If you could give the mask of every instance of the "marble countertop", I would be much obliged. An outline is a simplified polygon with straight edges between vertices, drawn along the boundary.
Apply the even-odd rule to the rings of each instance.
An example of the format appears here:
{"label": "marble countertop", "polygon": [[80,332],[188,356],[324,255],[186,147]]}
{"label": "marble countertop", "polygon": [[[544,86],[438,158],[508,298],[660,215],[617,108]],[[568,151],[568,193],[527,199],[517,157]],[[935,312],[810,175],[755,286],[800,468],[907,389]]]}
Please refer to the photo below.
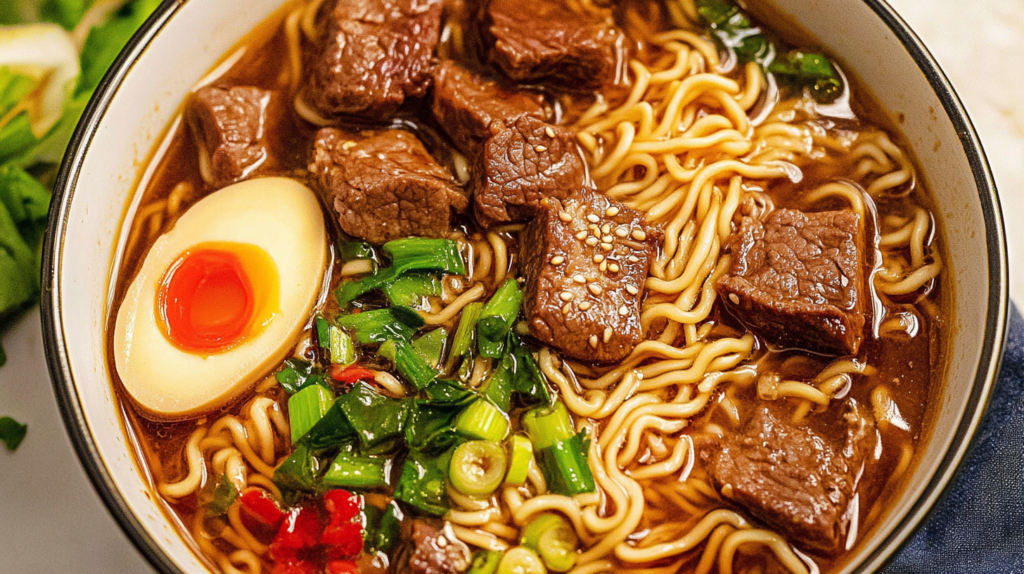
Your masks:
{"label": "marble countertop", "polygon": [[[0,448],[0,571],[23,574],[51,574],[55,572],[103,573],[149,573],[154,572],[127,540],[97,497],[77,460],[61,421],[45,366],[38,311],[31,312],[2,337],[10,360],[0,372],[0,414],[10,414],[29,424],[30,431],[20,450],[12,454]],[[1013,225],[1024,208],[1024,75],[1017,73],[1021,68],[1019,49],[1024,38],[1024,0],[889,0],[924,41],[952,81],[979,132],[999,186],[1010,245],[1012,298],[1024,303],[1024,249],[1024,225]]]}

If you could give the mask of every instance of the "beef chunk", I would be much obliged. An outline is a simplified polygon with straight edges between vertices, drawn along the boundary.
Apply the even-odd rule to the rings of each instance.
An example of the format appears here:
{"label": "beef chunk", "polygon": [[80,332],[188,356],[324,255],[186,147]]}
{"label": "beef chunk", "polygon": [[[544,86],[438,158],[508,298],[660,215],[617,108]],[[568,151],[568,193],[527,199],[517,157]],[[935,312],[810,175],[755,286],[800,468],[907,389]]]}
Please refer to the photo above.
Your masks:
{"label": "beef chunk", "polygon": [[578,359],[604,363],[622,360],[641,339],[640,304],[650,263],[655,256],[660,230],[646,226],[641,214],[603,195],[584,189],[563,200],[549,199],[542,202],[539,214],[527,227],[521,241],[521,258],[525,280],[525,311],[531,333],[544,343],[560,349],[565,355]]}
{"label": "beef chunk", "polygon": [[457,574],[466,570],[470,563],[470,553],[467,546],[450,533],[423,520],[413,520],[412,525],[411,536],[398,562],[402,567],[400,571],[412,574]]}
{"label": "beef chunk", "polygon": [[478,223],[484,227],[511,221],[523,221],[534,216],[543,198],[564,199],[572,193],[589,185],[587,170],[573,131],[559,126],[555,126],[525,115],[485,142],[473,172],[474,210]]}
{"label": "beef chunk", "polygon": [[433,114],[460,151],[467,155],[475,155],[484,141],[520,117],[527,115],[542,121],[546,116],[542,95],[533,93],[511,90],[494,81],[488,81],[449,60],[441,64],[434,72]]}
{"label": "beef chunk", "polygon": [[441,237],[449,232],[453,209],[462,212],[468,205],[468,200],[456,185],[450,173],[435,161],[416,136],[409,132],[396,129],[350,133],[334,128],[324,128],[317,133],[310,169],[322,191],[338,213],[340,225],[347,234],[378,244],[409,236]]}
{"label": "beef chunk", "polygon": [[257,169],[267,158],[267,151],[264,135],[267,109],[271,100],[271,92],[255,87],[223,87],[207,86],[197,91],[192,99],[190,118],[197,142],[209,165],[211,182],[218,187],[243,179]]}
{"label": "beef chunk", "polygon": [[856,491],[864,461],[874,447],[875,436],[873,420],[867,412],[851,401],[846,416],[847,427],[844,445],[838,445],[810,429],[789,423],[788,415],[778,416],[766,407],[759,407],[754,415],[738,433],[707,441],[700,445],[700,454],[715,487],[723,497],[741,506],[754,517],[787,536],[796,545],[810,550],[831,553],[842,550],[851,520],[849,505]]}
{"label": "beef chunk", "polygon": [[326,16],[327,23],[323,41],[313,59],[305,98],[316,108],[327,115],[348,114],[376,120],[383,119],[401,106],[406,98],[422,96],[429,86],[433,52],[438,42],[442,7],[442,0],[335,0],[333,7]]}
{"label": "beef chunk", "polygon": [[575,89],[596,88],[615,80],[619,63],[624,60],[623,53],[624,35],[615,27],[610,11],[593,8],[588,10],[571,8],[565,0],[492,0],[486,11],[489,37],[493,42],[490,52],[490,59],[511,78],[520,81],[560,80],[564,87]]}
{"label": "beef chunk", "polygon": [[774,212],[764,223],[752,218],[744,218],[740,229],[731,242],[733,264],[730,272],[718,280],[716,287],[724,302],[742,322],[769,342],[784,347],[795,347],[826,354],[856,354],[862,340],[865,321],[864,247],[859,215],[849,211],[811,213],[782,209]]}

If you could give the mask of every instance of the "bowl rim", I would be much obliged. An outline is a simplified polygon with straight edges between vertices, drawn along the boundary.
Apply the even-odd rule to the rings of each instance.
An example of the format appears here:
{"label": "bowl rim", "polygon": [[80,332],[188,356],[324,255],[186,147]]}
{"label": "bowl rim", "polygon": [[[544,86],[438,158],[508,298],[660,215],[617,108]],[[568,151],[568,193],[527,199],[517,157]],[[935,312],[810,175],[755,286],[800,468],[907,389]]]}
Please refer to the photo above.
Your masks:
{"label": "bowl rim", "polygon": [[[91,435],[69,363],[65,334],[61,325],[60,270],[55,267],[61,259],[73,191],[92,140],[120,86],[151,43],[187,0],[163,0],[123,49],[101,81],[71,139],[56,180],[43,246],[41,316],[47,365],[62,418],[77,455],[97,493],[130,541],[155,569],[164,574],[185,574],[161,547],[131,509],[115,483]],[[975,432],[984,416],[1001,363],[1008,325],[1007,318],[1009,308],[1007,250],[1002,213],[994,179],[975,129],[951,83],[921,40],[885,0],[860,0],[880,18],[914,60],[943,106],[944,112],[956,130],[973,175],[985,223],[989,271],[988,308],[982,352],[969,399],[950,446],[925,489],[896,526],[861,563],[853,572],[869,572],[882,567],[894,558],[903,544],[920,526],[938,499],[945,493],[967,452],[973,447]]]}

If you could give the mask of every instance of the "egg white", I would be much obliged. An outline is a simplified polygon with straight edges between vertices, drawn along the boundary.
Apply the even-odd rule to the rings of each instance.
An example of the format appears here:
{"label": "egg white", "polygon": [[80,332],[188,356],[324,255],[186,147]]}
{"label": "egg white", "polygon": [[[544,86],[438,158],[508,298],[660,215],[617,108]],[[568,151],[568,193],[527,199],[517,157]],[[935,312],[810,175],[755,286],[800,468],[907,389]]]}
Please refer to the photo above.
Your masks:
{"label": "egg white", "polygon": [[[238,183],[218,191],[195,203],[176,223],[173,228],[155,242],[123,300],[117,316],[113,341],[116,370],[125,389],[137,405],[156,418],[172,420],[205,414],[240,396],[288,355],[307,322],[320,293],[328,256],[327,237],[322,211],[314,193],[304,185],[286,178],[263,178]],[[266,325],[236,346],[221,352],[204,355],[183,351],[169,341],[158,321],[157,294],[167,269],[189,248],[207,242],[247,243],[263,249],[278,268],[279,301]]]}

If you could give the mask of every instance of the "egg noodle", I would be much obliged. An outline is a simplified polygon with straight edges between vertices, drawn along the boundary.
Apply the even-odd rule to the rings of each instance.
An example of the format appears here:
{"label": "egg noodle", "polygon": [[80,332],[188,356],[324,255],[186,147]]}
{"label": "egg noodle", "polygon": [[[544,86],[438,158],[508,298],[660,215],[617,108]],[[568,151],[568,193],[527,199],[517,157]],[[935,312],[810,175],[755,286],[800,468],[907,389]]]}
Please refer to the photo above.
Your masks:
{"label": "egg noodle", "polygon": [[[576,496],[551,494],[535,462],[523,487],[508,487],[482,500],[449,489],[454,508],[445,516],[456,536],[471,547],[502,551],[517,546],[521,528],[540,513],[553,512],[568,518],[583,546],[573,574],[612,572],[675,573],[688,566],[697,574],[733,572],[735,556],[753,545],[765,548],[791,573],[807,573],[816,567],[776,532],[756,526],[725,506],[695,460],[694,440],[685,431],[712,409],[719,409],[733,426],[741,425],[736,393],[754,386],[761,401],[791,400],[794,423],[823,410],[874,367],[853,359],[836,360],[811,378],[791,378],[767,373],[753,335],[735,332],[712,321],[716,280],[730,269],[729,243],[738,217],[767,218],[775,208],[769,189],[798,183],[807,168],[844,174],[802,194],[805,204],[849,205],[877,243],[872,285],[875,295],[900,312],[874,317],[875,334],[914,334],[923,322],[917,304],[931,304],[917,296],[943,270],[938,251],[932,248],[936,225],[926,208],[878,217],[874,204],[920,191],[911,161],[886,133],[874,127],[848,131],[835,125],[810,97],[780,100],[779,91],[758,65],[721,61],[717,46],[702,34],[693,0],[667,1],[672,29],[652,31],[643,15],[627,9],[624,28],[630,36],[650,39],[640,56],[628,61],[627,93],[599,98],[573,122],[597,189],[646,215],[647,222],[664,227],[663,244],[648,276],[641,318],[645,339],[615,367],[595,367],[562,359],[551,349],[540,350],[539,367],[591,439],[589,461],[599,490]],[[195,495],[211,477],[224,475],[239,492],[256,487],[279,501],[281,495],[271,480],[274,467],[291,451],[289,426],[270,377],[238,414],[206,419],[195,427],[185,449],[183,475],[156,487],[171,502]],[[446,278],[443,292],[423,314],[428,325],[455,325],[464,306],[487,296],[517,265],[507,245],[521,228],[515,226],[458,239],[470,264],[467,276]],[[188,529],[201,550],[225,573],[259,574],[265,566],[268,548],[244,528],[236,502],[215,530],[200,512]],[[323,0],[298,5],[283,21],[293,70],[291,88],[298,94],[302,43],[316,37],[315,19]],[[182,198],[193,193],[185,187],[167,199],[141,207],[131,236],[147,243],[178,214]],[[879,384],[871,394],[871,406],[878,425],[900,425],[889,388]],[[903,445],[890,485],[908,470],[914,448],[908,439]],[[330,124],[297,97],[296,113],[317,126]],[[462,31],[448,26],[443,50],[462,50]],[[490,362],[478,360],[470,384],[486,380]],[[345,265],[347,278],[373,269]],[[381,385],[403,394],[393,376]],[[701,433],[724,432],[715,424],[704,424]]]}

